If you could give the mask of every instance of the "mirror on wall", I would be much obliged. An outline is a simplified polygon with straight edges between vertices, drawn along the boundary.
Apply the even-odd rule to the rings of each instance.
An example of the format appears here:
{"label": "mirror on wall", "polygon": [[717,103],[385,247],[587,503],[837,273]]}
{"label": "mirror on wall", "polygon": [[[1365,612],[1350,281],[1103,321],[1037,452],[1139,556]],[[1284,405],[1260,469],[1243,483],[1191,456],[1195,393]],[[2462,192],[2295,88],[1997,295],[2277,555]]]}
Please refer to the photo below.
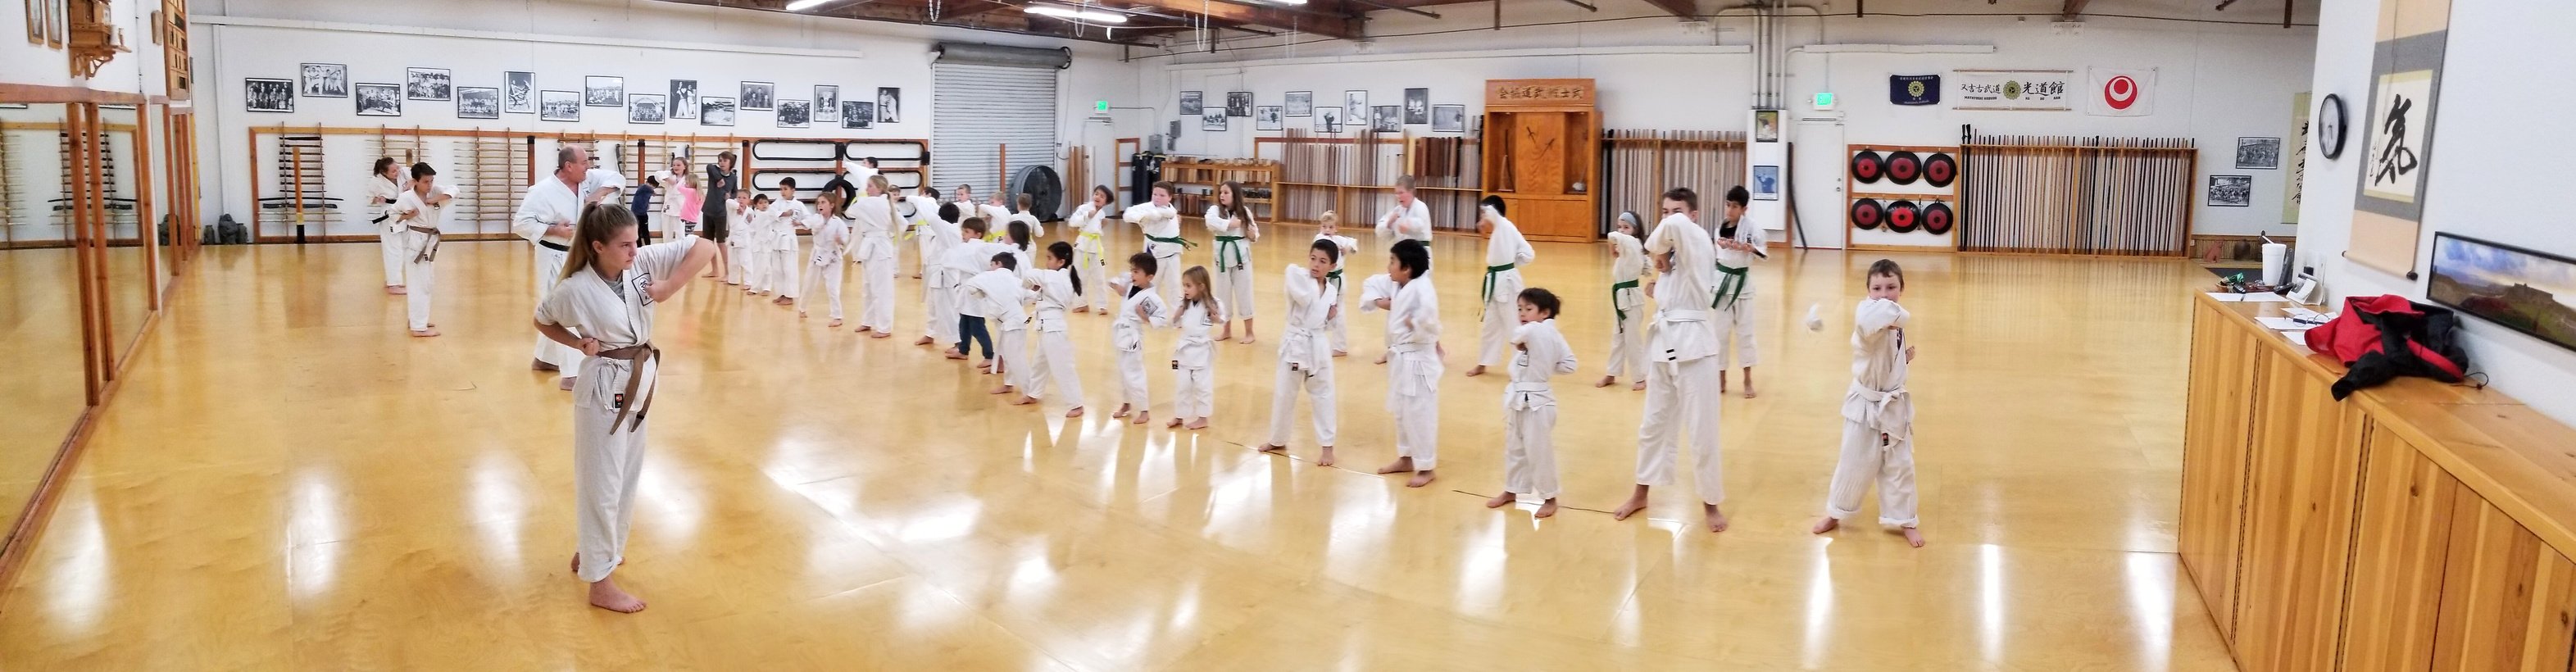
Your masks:
{"label": "mirror on wall", "polygon": [[9,371],[0,382],[0,444],[0,531],[13,528],[43,475],[87,405],[76,250],[70,243],[73,229],[67,166],[66,104],[0,104],[0,359]]}
{"label": "mirror on wall", "polygon": [[152,228],[146,220],[153,216],[152,183],[144,170],[152,161],[138,105],[102,105],[99,110],[102,184],[106,199],[107,243],[105,250],[106,309],[111,346],[110,361],[121,363],[142,332],[153,307],[157,260],[153,256],[154,248],[144,236]]}

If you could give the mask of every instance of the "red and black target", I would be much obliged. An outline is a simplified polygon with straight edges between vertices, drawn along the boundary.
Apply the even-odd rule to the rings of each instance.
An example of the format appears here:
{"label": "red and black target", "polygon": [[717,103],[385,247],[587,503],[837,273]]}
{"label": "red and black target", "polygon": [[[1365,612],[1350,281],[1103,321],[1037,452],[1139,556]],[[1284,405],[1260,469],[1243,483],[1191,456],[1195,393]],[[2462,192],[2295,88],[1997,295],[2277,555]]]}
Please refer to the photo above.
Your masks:
{"label": "red and black target", "polygon": [[1909,200],[1898,200],[1887,206],[1885,217],[1889,230],[1898,233],[1908,233],[1917,229],[1921,222],[1920,210],[1916,204]]}
{"label": "red and black target", "polygon": [[1922,176],[1923,168],[1921,159],[1911,151],[1896,151],[1887,157],[1886,174],[1891,181],[1900,185],[1910,185]]}
{"label": "red and black target", "polygon": [[1886,172],[1886,161],[1875,150],[1863,150],[1852,157],[1851,168],[1853,177],[1862,183],[1876,183]]}
{"label": "red and black target", "polygon": [[1851,221],[1858,229],[1869,230],[1876,229],[1881,223],[1884,218],[1885,210],[1881,203],[1875,199],[1861,198],[1854,201],[1850,210]]}
{"label": "red and black target", "polygon": [[1923,231],[1935,235],[1943,235],[1951,231],[1954,223],[1954,214],[1950,206],[1944,203],[1934,202],[1926,205],[1923,209],[1920,216]]}
{"label": "red and black target", "polygon": [[1923,177],[1927,185],[1938,188],[1946,188],[1958,177],[1959,172],[1956,158],[1946,153],[1934,153],[1923,162]]}

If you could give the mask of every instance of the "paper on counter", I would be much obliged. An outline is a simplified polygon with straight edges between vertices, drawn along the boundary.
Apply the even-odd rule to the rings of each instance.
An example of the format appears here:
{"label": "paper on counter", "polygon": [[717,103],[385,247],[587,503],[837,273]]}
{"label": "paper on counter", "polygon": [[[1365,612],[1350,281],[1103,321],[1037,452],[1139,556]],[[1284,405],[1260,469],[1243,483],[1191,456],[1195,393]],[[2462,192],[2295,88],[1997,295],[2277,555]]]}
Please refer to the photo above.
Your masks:
{"label": "paper on counter", "polygon": [[2305,329],[2298,331],[2283,331],[2277,332],[2291,343],[2302,346],[2306,345]]}
{"label": "paper on counter", "polygon": [[2242,295],[2234,293],[2224,292],[2208,292],[2207,294],[2215,300],[2223,302],[2239,302]]}
{"label": "paper on counter", "polygon": [[2289,317],[2272,317],[2268,316],[2255,318],[2260,325],[2266,328],[2278,331],[2304,331],[2316,325],[2301,322]]}
{"label": "paper on counter", "polygon": [[2237,301],[2246,302],[2289,302],[2287,298],[2272,292],[2263,292],[2259,293],[2248,293],[2241,296]]}

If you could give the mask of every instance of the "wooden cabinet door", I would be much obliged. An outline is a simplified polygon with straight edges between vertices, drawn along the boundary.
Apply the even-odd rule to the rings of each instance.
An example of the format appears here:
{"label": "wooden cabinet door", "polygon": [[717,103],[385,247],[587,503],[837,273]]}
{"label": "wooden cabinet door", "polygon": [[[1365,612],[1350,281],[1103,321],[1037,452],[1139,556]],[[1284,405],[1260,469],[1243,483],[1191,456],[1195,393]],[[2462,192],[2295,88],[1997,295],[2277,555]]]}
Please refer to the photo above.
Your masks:
{"label": "wooden cabinet door", "polygon": [[2450,545],[2455,502],[2462,491],[2456,480],[2393,433],[2373,429],[2366,442],[2358,519],[2354,535],[2352,576],[2343,632],[2343,670],[2424,672],[2432,667],[2438,609],[2443,596],[2445,557]]}
{"label": "wooden cabinet door", "polygon": [[2232,641],[2249,432],[2249,404],[2255,388],[2255,357],[2261,345],[2252,339],[2256,336],[2213,308],[2195,303],[2195,326],[2189,371],[2178,538],[2178,554],[2225,640]]}
{"label": "wooden cabinet door", "polygon": [[2333,380],[2311,371],[2283,351],[2264,349],[2254,412],[2235,628],[2235,651],[2240,667],[2251,672],[2301,672],[2331,669],[2335,664],[2354,523],[2364,417],[2356,405],[2337,402],[2328,391]]}
{"label": "wooden cabinet door", "polygon": [[2570,618],[2576,615],[2576,565],[2485,500],[2465,490],[2455,499],[2432,660],[2435,671],[2569,671],[2571,644],[2576,644]]}

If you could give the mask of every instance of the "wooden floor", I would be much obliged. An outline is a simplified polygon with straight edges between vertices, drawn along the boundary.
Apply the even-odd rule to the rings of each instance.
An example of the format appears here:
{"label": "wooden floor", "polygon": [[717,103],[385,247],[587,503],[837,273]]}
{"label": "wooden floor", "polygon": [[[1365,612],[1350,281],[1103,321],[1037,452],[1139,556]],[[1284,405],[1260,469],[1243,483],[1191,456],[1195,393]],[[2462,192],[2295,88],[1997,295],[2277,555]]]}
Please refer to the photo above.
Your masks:
{"label": "wooden floor", "polygon": [[[660,309],[665,378],[623,583],[652,604],[638,616],[590,609],[564,566],[573,546],[568,395],[529,369],[527,248],[509,243],[451,243],[442,256],[438,339],[404,336],[402,301],[380,293],[373,244],[210,248],[140,352],[25,569],[0,597],[0,660],[13,669],[1290,669],[2227,669],[2233,666],[2174,557],[2188,315],[2184,288],[2209,277],[2186,261],[1921,254],[1778,253],[1754,270],[1760,316],[1760,398],[1722,401],[1732,532],[1696,532],[1688,487],[1660,490],[1649,521],[1614,522],[1604,513],[1629,491],[1642,392],[1594,389],[1609,343],[1606,249],[1541,243],[1529,279],[1574,300],[1562,323],[1584,367],[1559,381],[1559,451],[1570,509],[1551,521],[1480,506],[1500,485],[1500,377],[1460,378],[1472,358],[1480,240],[1443,235],[1436,245],[1452,375],[1442,386],[1442,479],[1419,491],[1362,471],[1315,467],[1303,420],[1293,459],[1262,455],[1280,302],[1276,268],[1302,258],[1307,231],[1290,228],[1258,246],[1262,343],[1220,346],[1215,427],[1194,433],[1116,424],[1106,317],[1074,316],[1092,415],[1073,421],[983,394],[992,381],[903,339],[870,340],[703,282]],[[1909,269],[1923,525],[1931,544],[1919,550],[1868,523],[1825,537],[1810,535],[1835,457],[1860,268],[1892,255]],[[1364,470],[1393,457],[1374,315],[1361,314],[1340,375],[1344,465]],[[1791,324],[1819,301],[1830,324],[1822,335]],[[920,329],[918,301],[898,302],[903,334]],[[1383,253],[1361,253],[1354,278],[1383,266]],[[1149,336],[1150,358],[1165,357],[1173,335]],[[1157,368],[1152,385],[1168,401],[1170,374]]]}

